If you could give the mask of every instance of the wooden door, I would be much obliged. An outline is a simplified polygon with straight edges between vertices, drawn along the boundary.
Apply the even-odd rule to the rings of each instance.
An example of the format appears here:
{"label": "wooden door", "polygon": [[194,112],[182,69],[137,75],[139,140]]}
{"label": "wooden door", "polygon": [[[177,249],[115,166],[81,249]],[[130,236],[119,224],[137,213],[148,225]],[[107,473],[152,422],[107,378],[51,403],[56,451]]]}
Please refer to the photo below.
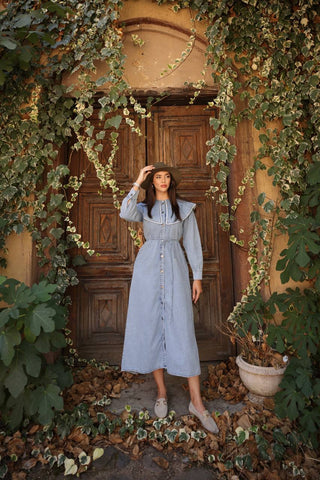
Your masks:
{"label": "wooden door", "polygon": [[179,186],[179,192],[182,198],[196,203],[197,207],[195,212],[201,236],[204,260],[203,281],[203,292],[198,303],[194,308],[195,327],[201,361],[211,361],[225,358],[232,353],[231,345],[227,337],[222,334],[219,327],[225,321],[233,306],[231,251],[228,235],[218,227],[218,212],[216,206],[212,200],[205,195],[211,183],[211,167],[206,164],[206,153],[208,149],[205,142],[212,137],[213,132],[209,125],[209,118],[214,115],[202,106],[190,106],[168,107],[158,107],[154,112],[148,130],[148,153],[149,161],[160,161],[181,168],[183,172],[183,178]]}
{"label": "wooden door", "polygon": [[[175,107],[168,106],[155,108],[150,120],[138,120],[143,134],[142,138],[132,133],[126,125],[119,127],[119,148],[115,161],[116,180],[127,193],[142,166],[160,161],[183,168],[183,180],[179,186],[179,191],[182,197],[197,204],[196,214],[203,246],[204,266],[203,295],[194,310],[197,339],[201,361],[211,361],[225,358],[231,354],[231,346],[227,337],[221,334],[219,327],[232,309],[232,291],[231,252],[227,234],[218,229],[217,211],[215,205],[205,194],[211,182],[211,170],[206,164],[206,140],[212,137],[209,125],[209,117],[213,115],[201,106]],[[79,285],[74,288],[71,321],[74,342],[81,356],[120,363],[128,299],[133,264],[136,251],[127,229],[128,224],[119,218],[119,213],[114,209],[111,193],[98,194],[99,187],[94,169],[81,151],[72,161],[72,174],[78,174],[87,169],[87,175],[73,212],[73,219],[82,238],[89,241],[91,246],[100,256],[86,256],[87,264],[78,268]],[[107,158],[109,149],[106,141],[101,158]]]}

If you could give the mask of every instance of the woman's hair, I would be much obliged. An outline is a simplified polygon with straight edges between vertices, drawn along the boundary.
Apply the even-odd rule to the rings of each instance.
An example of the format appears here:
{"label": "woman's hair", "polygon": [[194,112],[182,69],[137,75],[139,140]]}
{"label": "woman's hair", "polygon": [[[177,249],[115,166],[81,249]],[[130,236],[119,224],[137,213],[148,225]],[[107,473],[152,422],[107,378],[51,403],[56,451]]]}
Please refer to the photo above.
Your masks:
{"label": "woman's hair", "polygon": [[[176,182],[169,171],[171,179],[170,184],[168,191],[169,199],[171,203],[172,209],[177,219],[181,221],[180,210],[177,200],[179,196],[176,191]],[[156,195],[155,190],[153,187],[153,182],[152,182],[154,174],[151,173],[152,177],[151,177],[149,185],[147,189],[145,198],[143,202],[147,205],[148,211],[148,217],[153,218],[151,212],[156,200]]]}

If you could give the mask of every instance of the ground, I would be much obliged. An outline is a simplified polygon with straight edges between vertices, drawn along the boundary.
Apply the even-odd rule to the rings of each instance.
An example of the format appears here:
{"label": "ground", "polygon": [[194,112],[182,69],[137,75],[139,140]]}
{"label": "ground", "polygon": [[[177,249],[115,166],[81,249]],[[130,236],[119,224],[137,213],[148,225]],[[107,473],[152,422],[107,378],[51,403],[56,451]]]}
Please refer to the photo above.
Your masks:
{"label": "ground", "polygon": [[83,480],[124,480],[191,479],[202,480],[213,479],[284,480],[289,478],[315,480],[320,477],[319,453],[302,445],[295,435],[294,426],[287,419],[281,420],[274,415],[272,398],[260,405],[249,402],[238,375],[235,359],[231,358],[228,362],[202,366],[202,395],[220,429],[218,436],[204,432],[199,421],[188,413],[188,391],[186,379],[167,376],[169,409],[174,411],[164,421],[155,419],[153,409],[155,390],[151,375],[137,376],[120,372],[118,368],[88,364],[75,369],[75,384],[64,393],[65,409],[72,413],[58,415],[54,428],[46,429],[38,425],[31,425],[13,435],[0,435],[0,454],[7,464],[9,471],[7,477],[16,480],[49,480],[66,478],[67,474],[80,475]]}

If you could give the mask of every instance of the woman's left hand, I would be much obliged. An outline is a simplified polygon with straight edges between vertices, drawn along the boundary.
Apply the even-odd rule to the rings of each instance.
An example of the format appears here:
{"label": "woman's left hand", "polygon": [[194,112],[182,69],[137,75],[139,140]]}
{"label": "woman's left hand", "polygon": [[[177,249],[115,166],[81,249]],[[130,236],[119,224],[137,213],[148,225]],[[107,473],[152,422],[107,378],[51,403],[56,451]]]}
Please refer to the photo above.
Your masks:
{"label": "woman's left hand", "polygon": [[201,293],[202,293],[202,284],[201,280],[194,280],[193,282],[192,295],[192,299],[195,304],[197,302],[199,298]]}

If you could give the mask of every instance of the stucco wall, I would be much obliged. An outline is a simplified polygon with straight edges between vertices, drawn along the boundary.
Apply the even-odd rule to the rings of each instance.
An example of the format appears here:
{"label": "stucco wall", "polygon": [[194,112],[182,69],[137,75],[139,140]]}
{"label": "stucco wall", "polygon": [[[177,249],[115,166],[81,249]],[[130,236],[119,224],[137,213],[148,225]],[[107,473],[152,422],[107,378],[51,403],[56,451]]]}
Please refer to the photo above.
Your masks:
{"label": "stucco wall", "polygon": [[15,278],[29,285],[32,283],[33,276],[32,267],[32,241],[29,233],[26,232],[18,235],[12,234],[7,242],[8,253],[6,256],[8,264],[7,269],[0,269],[0,274],[11,278]]}

